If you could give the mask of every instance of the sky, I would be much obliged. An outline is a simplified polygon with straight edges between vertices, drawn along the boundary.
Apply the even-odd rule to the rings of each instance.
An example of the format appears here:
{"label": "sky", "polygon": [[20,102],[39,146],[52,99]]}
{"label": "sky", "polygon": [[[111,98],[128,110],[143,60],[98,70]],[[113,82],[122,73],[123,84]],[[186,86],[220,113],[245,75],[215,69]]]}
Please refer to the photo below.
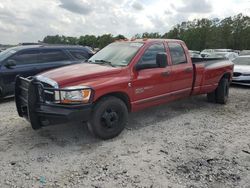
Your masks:
{"label": "sky", "polygon": [[79,37],[81,35],[89,34],[100,35],[108,33],[115,35],[122,34],[127,37],[131,37],[137,33],[150,32],[158,32],[162,34],[170,30],[174,25],[183,21],[192,20],[196,18],[222,18],[235,15],[241,13],[250,16],[250,0],[171,0],[0,0],[0,43],[5,44],[16,44],[22,42],[36,42],[43,39],[46,35],[62,35]]}

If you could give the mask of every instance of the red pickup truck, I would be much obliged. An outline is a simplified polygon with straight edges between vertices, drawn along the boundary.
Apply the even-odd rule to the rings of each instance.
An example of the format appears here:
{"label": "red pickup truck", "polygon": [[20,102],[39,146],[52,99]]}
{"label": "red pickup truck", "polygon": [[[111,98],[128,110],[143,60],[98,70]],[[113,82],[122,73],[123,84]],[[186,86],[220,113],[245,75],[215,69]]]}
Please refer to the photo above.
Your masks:
{"label": "red pickup truck", "polygon": [[233,69],[233,63],[224,59],[191,59],[189,55],[188,49],[183,41],[177,40],[151,39],[145,40],[123,41],[115,42],[109,45],[90,58],[88,62],[56,69],[28,78],[17,77],[15,88],[15,98],[17,110],[21,117],[26,117],[34,129],[38,129],[44,126],[63,123],[70,121],[79,121],[86,122],[91,132],[96,136],[102,139],[109,139],[119,135],[126,125],[128,118],[128,113],[144,109],[156,105],[195,95],[203,94],[207,94],[208,101],[224,104],[227,102],[229,91],[229,85],[232,77]]}

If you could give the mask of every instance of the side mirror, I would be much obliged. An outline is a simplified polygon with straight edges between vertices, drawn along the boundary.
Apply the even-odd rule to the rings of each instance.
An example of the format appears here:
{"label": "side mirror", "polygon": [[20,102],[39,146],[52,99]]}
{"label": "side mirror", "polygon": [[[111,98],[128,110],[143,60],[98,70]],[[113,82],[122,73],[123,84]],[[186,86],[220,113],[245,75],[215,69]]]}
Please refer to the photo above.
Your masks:
{"label": "side mirror", "polygon": [[159,68],[160,67],[161,68],[165,68],[167,65],[167,54],[165,53],[158,53],[156,56],[156,62]]}
{"label": "side mirror", "polygon": [[167,54],[163,52],[159,53],[156,56],[156,65],[155,63],[153,64],[139,64],[141,63],[136,64],[135,69],[137,71],[144,69],[159,68],[165,68],[167,65]]}
{"label": "side mirror", "polygon": [[6,68],[11,69],[16,66],[16,61],[14,60],[9,59],[6,63],[5,66]]}

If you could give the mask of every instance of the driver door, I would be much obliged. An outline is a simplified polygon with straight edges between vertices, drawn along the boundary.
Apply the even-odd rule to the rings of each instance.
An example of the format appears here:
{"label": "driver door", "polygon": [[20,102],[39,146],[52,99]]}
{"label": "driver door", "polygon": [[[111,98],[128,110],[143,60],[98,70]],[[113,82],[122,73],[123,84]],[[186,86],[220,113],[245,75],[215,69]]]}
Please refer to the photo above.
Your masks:
{"label": "driver door", "polygon": [[158,68],[156,61],[156,55],[159,53],[166,53],[166,49],[163,43],[154,43],[145,50],[144,53],[138,63],[139,64],[150,64],[150,68],[145,69],[137,71],[136,72],[132,83],[134,108],[138,110],[145,107],[158,104],[162,102],[162,98],[164,101],[164,96],[171,91],[170,83],[171,77],[170,78],[171,72],[171,65],[164,68]]}

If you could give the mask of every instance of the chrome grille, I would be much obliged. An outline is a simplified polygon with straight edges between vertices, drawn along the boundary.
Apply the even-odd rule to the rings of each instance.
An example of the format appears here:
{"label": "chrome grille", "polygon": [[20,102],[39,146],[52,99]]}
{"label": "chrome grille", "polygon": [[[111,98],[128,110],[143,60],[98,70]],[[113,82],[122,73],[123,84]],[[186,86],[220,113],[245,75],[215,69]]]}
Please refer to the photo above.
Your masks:
{"label": "chrome grille", "polygon": [[47,83],[41,82],[40,83],[42,84],[38,84],[38,89],[40,102],[51,103],[49,102],[54,102],[55,98],[55,96],[54,91],[50,90],[46,90],[46,88],[50,88],[50,89],[54,88],[54,87]]}

